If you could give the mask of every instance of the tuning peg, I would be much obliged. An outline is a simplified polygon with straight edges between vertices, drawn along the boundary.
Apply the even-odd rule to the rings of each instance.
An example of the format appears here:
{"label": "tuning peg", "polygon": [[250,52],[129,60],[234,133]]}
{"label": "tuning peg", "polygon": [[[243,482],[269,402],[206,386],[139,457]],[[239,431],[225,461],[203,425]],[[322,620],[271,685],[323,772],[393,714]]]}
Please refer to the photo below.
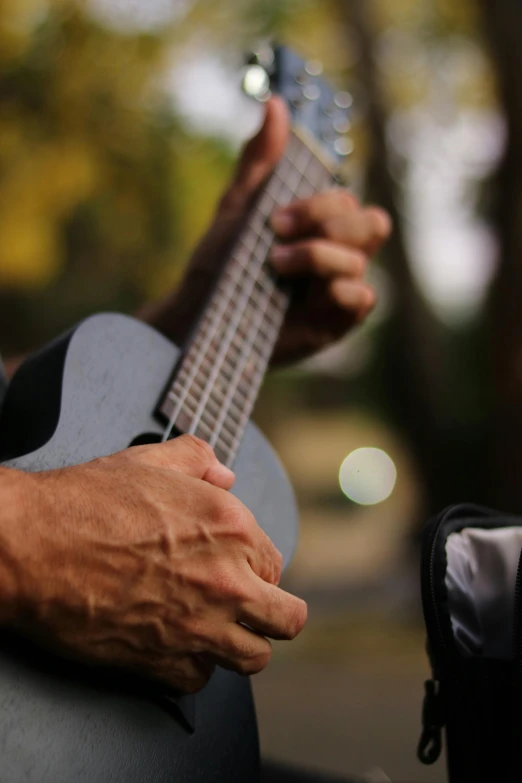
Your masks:
{"label": "tuning peg", "polygon": [[298,84],[302,86],[307,84],[310,80],[310,77],[306,70],[304,70],[297,72],[294,76],[294,81]]}
{"label": "tuning peg", "polygon": [[342,157],[346,157],[353,153],[354,149],[354,143],[350,138],[345,136],[338,139],[334,144],[334,149],[337,154]]}
{"label": "tuning peg", "polygon": [[323,66],[321,62],[317,60],[311,60],[306,63],[305,68],[305,72],[310,76],[318,76],[322,74],[323,70]]}
{"label": "tuning peg", "polygon": [[332,126],[336,133],[341,134],[345,134],[349,132],[352,126],[351,121],[346,117],[337,117],[332,121]]}
{"label": "tuning peg", "polygon": [[321,90],[318,84],[309,84],[303,88],[302,93],[304,97],[309,101],[315,101],[319,99],[321,95]]}
{"label": "tuning peg", "polygon": [[290,102],[291,106],[298,111],[299,111],[303,108],[304,104],[304,100],[302,96],[301,95],[296,97],[290,100]]}
{"label": "tuning peg", "polygon": [[334,103],[337,108],[342,109],[346,109],[350,108],[353,104],[353,96],[348,92],[342,91],[337,93],[334,97]]}
{"label": "tuning peg", "polygon": [[353,96],[348,92],[342,91],[335,94],[332,103],[324,108],[324,112],[327,116],[332,117],[338,114],[339,110],[345,110],[350,108],[353,104]]}

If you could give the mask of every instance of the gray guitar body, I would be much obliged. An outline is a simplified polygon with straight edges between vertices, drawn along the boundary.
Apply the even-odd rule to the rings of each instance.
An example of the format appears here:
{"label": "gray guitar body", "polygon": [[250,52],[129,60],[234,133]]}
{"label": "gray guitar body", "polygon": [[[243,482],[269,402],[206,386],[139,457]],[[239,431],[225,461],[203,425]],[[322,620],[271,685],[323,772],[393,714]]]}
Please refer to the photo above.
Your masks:
{"label": "gray guitar body", "polygon": [[[0,780],[4,783],[169,783],[191,781],[205,783],[255,783],[259,774],[257,730],[249,680],[219,669],[203,691],[192,697],[165,693],[146,681],[67,662],[4,630],[0,635]],[[146,325],[125,316],[109,314],[92,317],[25,363],[11,382],[0,419],[0,461],[6,466],[28,471],[39,471],[76,464],[126,448],[133,443],[160,440],[165,426],[154,414],[181,354],[175,346]],[[244,502],[289,562],[296,541],[297,515],[292,489],[270,446],[255,427],[249,424],[234,467],[237,478],[234,493]]]}

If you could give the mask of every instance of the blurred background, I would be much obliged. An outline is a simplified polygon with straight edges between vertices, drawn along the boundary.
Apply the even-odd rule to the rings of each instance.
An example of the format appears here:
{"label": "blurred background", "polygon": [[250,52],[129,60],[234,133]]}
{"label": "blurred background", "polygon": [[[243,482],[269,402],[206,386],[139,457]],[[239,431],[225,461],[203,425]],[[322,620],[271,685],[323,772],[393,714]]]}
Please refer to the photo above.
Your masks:
{"label": "blurred background", "polygon": [[244,52],[260,39],[275,38],[320,61],[336,86],[353,94],[353,151],[346,168],[357,195],[385,206],[395,219],[395,235],[371,271],[380,303],[366,325],[346,341],[304,365],[269,377],[258,406],[256,419],[276,444],[296,488],[302,512],[301,540],[285,585],[310,601],[309,627],[292,646],[278,645],[272,666],[255,681],[263,748],[268,755],[334,771],[367,774],[367,781],[442,782],[443,766],[423,770],[415,759],[424,678],[428,676],[419,603],[418,572],[420,530],[429,515],[450,503],[467,499],[522,513],[522,21],[522,3],[511,0],[101,0],[0,0],[0,348],[5,357],[31,350],[90,313],[104,309],[129,311],[175,285],[231,174],[239,146],[258,126],[262,109],[240,93]]}

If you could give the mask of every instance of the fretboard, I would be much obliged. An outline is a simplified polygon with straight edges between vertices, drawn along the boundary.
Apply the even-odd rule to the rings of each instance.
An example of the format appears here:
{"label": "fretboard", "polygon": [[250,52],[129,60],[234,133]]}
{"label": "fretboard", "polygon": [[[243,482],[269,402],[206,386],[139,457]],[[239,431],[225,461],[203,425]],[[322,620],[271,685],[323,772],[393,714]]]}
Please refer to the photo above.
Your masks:
{"label": "fretboard", "polygon": [[304,198],[331,185],[333,176],[325,165],[296,134],[292,134],[285,154],[273,173],[253,208],[246,226],[238,237],[228,261],[189,344],[171,387],[160,407],[160,413],[169,420],[169,430],[194,434],[208,442],[225,465],[232,466],[261,386],[290,302],[291,290],[282,285],[266,261],[275,237],[268,225],[269,216],[276,206],[283,206],[295,198]]}

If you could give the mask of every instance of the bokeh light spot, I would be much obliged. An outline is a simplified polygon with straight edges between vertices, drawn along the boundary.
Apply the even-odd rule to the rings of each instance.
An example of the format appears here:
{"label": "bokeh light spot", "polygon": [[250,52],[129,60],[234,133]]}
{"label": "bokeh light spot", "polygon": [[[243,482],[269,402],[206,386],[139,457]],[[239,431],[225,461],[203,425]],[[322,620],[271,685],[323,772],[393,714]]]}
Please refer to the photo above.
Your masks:
{"label": "bokeh light spot", "polygon": [[360,448],[348,455],[341,465],[339,476],[339,480],[342,491],[353,502],[363,505],[373,505],[384,501],[390,496],[396,483],[397,471],[394,462],[387,453],[380,449],[374,448]]}

